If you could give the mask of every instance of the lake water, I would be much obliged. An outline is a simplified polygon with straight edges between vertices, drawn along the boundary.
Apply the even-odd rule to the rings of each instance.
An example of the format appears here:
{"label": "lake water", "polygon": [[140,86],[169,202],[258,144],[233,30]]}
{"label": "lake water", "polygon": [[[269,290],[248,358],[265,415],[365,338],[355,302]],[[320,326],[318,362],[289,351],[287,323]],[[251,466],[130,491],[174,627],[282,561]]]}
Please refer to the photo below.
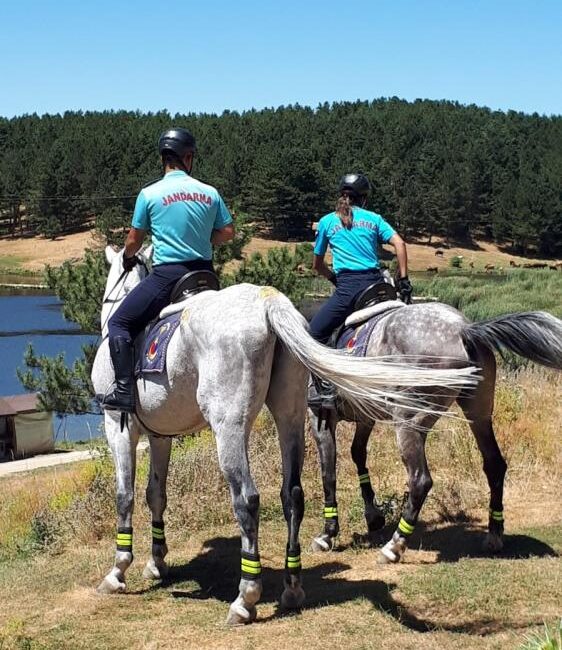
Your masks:
{"label": "lake water", "polygon": [[[14,295],[13,291],[4,291],[0,290],[0,396],[25,393],[25,390],[17,378],[16,368],[23,368],[23,356],[28,343],[32,343],[36,353],[54,356],[62,352],[68,365],[81,356],[81,345],[96,341],[96,336],[82,334],[75,324],[64,320],[61,313],[61,304],[55,296],[31,290],[25,291],[25,295]],[[93,415],[80,415],[61,418],[55,417],[54,426],[57,441],[68,440],[87,440],[100,435],[101,416]]]}

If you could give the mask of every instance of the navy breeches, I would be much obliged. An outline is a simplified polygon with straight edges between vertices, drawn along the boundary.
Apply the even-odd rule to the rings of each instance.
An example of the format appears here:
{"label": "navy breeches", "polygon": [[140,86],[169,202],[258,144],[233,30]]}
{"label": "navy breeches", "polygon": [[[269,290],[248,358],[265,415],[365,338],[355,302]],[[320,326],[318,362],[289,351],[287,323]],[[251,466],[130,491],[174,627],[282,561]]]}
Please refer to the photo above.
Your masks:
{"label": "navy breeches", "polygon": [[359,271],[343,271],[337,274],[337,285],[333,294],[310,321],[310,333],[313,338],[321,343],[326,343],[335,329],[344,323],[346,318],[352,313],[354,304],[359,294],[373,284],[382,281],[382,275],[379,270]]}
{"label": "navy breeches", "polygon": [[213,270],[211,261],[198,260],[194,261],[172,264],[163,264],[155,266],[150,274],[131,291],[108,322],[109,336],[113,338],[117,336],[132,340],[145,328],[147,324],[157,316],[162,309],[170,303],[171,293],[177,281],[188,272],[196,270]]}

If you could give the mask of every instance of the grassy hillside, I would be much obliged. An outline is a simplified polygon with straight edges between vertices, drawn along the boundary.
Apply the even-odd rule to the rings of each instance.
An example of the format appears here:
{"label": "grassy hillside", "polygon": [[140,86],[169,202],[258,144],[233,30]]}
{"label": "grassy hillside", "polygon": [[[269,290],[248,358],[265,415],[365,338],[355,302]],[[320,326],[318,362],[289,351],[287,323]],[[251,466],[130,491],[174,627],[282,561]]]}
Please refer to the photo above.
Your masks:
{"label": "grassy hillside", "polygon": [[[306,511],[302,534],[306,606],[299,615],[283,616],[276,608],[282,585],[285,531],[279,499],[280,463],[277,440],[268,414],[261,414],[253,433],[251,462],[262,497],[261,539],[265,592],[258,610],[258,623],[246,629],[226,629],[223,624],[229,603],[238,589],[239,541],[227,491],[219,471],[212,437],[207,433],[200,438],[175,443],[169,481],[169,508],[166,516],[170,551],[171,575],[164,584],[146,584],[140,576],[149,548],[150,516],[143,501],[148,459],[140,461],[137,486],[135,561],[128,574],[128,595],[100,597],[93,590],[112,561],[114,528],[113,471],[109,456],[82,465],[1,480],[0,589],[0,648],[104,648],[156,648],[196,647],[201,648],[518,648],[529,634],[557,624],[562,600],[562,527],[562,505],[558,499],[562,462],[559,429],[562,410],[559,399],[562,382],[559,374],[531,368],[502,376],[497,389],[495,424],[500,444],[509,465],[505,496],[506,550],[499,558],[485,558],[479,549],[487,516],[488,491],[478,451],[465,423],[444,419],[429,438],[428,453],[435,483],[405,562],[397,566],[376,565],[376,550],[363,547],[361,535],[364,529],[361,501],[349,452],[352,429],[342,425],[339,438],[339,499],[342,527],[337,552],[317,556],[305,550],[322,525],[322,492],[315,449],[308,435],[304,479]],[[386,426],[370,442],[370,466],[374,484],[391,517],[381,539],[385,541],[394,526],[407,479],[396,451],[392,433]]]}

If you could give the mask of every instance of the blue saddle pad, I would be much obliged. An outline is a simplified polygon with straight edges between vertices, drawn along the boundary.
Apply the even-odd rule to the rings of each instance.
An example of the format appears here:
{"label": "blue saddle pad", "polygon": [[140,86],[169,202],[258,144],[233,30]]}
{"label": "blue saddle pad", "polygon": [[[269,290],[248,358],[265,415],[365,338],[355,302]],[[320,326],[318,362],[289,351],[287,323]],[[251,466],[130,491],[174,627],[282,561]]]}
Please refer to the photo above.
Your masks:
{"label": "blue saddle pad", "polygon": [[359,324],[346,327],[339,334],[336,341],[336,348],[341,349],[352,355],[362,357],[366,356],[368,345],[372,334],[377,325],[388,316],[392,312],[386,311],[374,316],[365,322]]}
{"label": "blue saddle pad", "polygon": [[365,356],[372,331],[379,320],[374,318],[365,322],[355,326],[349,326],[344,328],[338,337],[336,343],[336,348],[341,349],[354,356]]}
{"label": "blue saddle pad", "polygon": [[166,363],[166,353],[169,342],[173,334],[179,325],[181,317],[181,311],[157,322],[153,325],[145,338],[144,343],[142,348],[143,352],[140,361],[140,370],[142,374],[151,373],[161,373],[165,371]]}

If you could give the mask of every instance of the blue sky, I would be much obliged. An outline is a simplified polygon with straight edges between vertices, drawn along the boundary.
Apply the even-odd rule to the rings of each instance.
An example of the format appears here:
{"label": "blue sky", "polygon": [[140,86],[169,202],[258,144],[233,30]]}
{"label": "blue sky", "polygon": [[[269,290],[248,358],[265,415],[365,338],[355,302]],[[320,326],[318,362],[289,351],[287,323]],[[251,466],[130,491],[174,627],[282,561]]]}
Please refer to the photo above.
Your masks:
{"label": "blue sky", "polygon": [[216,112],[292,104],[317,106],[320,102],[396,96],[410,100],[418,98],[444,99],[543,114],[562,114],[562,0],[418,0],[264,1],[184,0],[180,2],[42,0],[1,1],[0,7],[0,115],[10,117],[27,113],[53,113],[71,110],[138,109],[143,111]]}

